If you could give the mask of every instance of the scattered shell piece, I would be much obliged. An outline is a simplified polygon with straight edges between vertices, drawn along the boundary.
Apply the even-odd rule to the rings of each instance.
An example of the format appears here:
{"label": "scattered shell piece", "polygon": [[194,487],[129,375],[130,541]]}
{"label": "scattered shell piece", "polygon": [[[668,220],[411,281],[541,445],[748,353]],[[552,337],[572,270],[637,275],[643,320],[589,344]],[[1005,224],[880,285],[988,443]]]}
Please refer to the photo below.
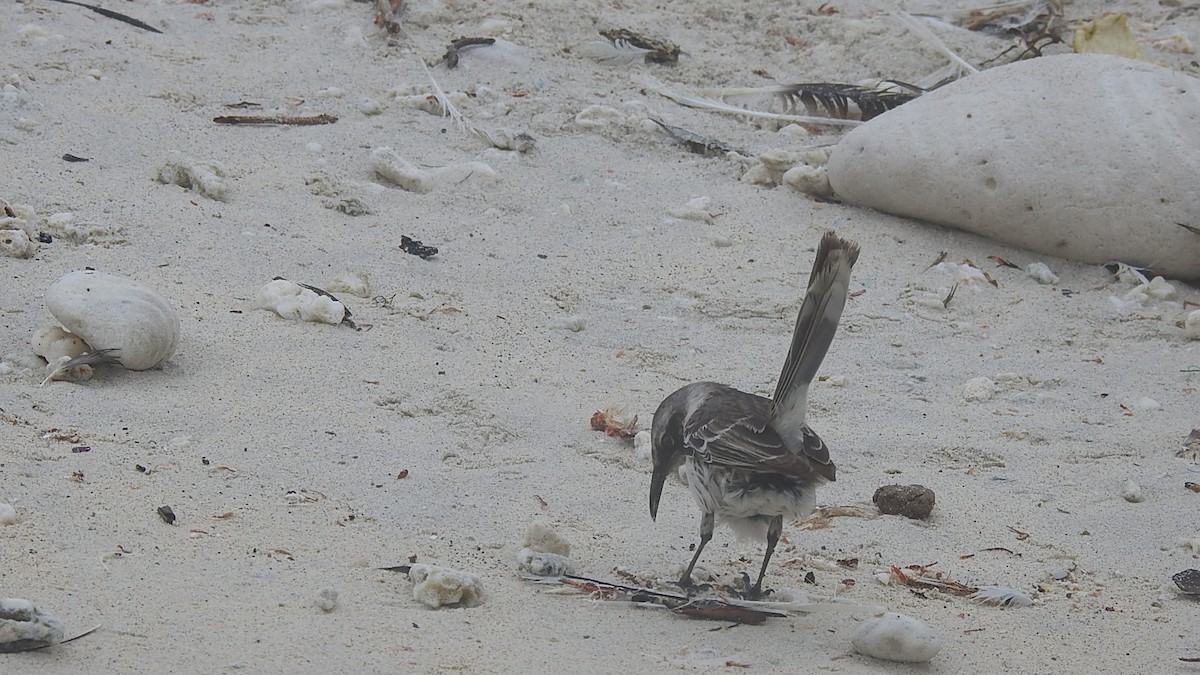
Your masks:
{"label": "scattered shell piece", "polygon": [[1160,276],[1156,276],[1148,282],[1144,282],[1126,293],[1124,299],[1129,302],[1135,302],[1141,304],[1146,304],[1153,301],[1168,300],[1174,297],[1176,293],[1175,287]]}
{"label": "scattered shell piece", "polygon": [[625,123],[626,115],[614,108],[598,105],[589,105],[576,114],[574,121],[577,126],[585,130],[596,130],[612,126],[621,126]]}
{"label": "scattered shell piece", "polygon": [[577,333],[583,331],[586,327],[586,321],[583,317],[577,316],[571,316],[567,317],[564,317],[558,320],[557,327]]}
{"label": "scattered shell piece", "polygon": [[1185,439],[1180,450],[1176,454],[1177,457],[1188,460],[1194,463],[1200,463],[1200,428],[1192,429]]}
{"label": "scattered shell piece", "polygon": [[0,653],[21,652],[45,647],[60,643],[63,639],[63,622],[58,618],[40,611],[30,601],[19,598],[0,599]]}
{"label": "scattered shell piece", "polygon": [[11,504],[5,503],[0,503],[0,524],[5,526],[12,525],[17,523],[17,517],[15,508]]}
{"label": "scattered shell piece", "polygon": [[1148,61],[1128,26],[1128,14],[1109,14],[1094,21],[1083,22],[1075,29],[1072,42],[1072,48],[1077,53],[1107,54],[1144,61]]}
{"label": "scattered shell piece", "polygon": [[1033,602],[1031,598],[1019,590],[1001,586],[983,586],[967,598],[971,600],[983,604],[1006,607],[1025,607],[1032,606]]}
{"label": "scattered shell piece", "polygon": [[409,578],[414,583],[413,594],[414,599],[431,608],[437,608],[449,605],[460,605],[466,607],[480,606],[484,602],[482,581],[477,575],[449,568],[425,564],[413,564],[409,571]]}
{"label": "scattered shell piece", "polygon": [[1184,333],[1188,338],[1194,340],[1200,340],[1200,310],[1194,310],[1186,316],[1183,323]]}
{"label": "scattered shell piece", "polygon": [[31,258],[36,252],[38,247],[36,243],[32,242],[26,232],[20,229],[0,229],[0,254],[8,257],[19,258]]}
{"label": "scattered shell piece", "polygon": [[[46,372],[48,376],[56,370],[60,370],[65,358],[67,362],[91,351],[91,347],[81,338],[58,326],[48,326],[34,333],[31,339],[33,353],[45,359],[48,363]],[[87,368],[85,374],[81,369],[74,372],[60,371],[69,379],[74,380],[91,378],[91,366],[80,366],[79,369]]]}
{"label": "scattered shell piece", "polygon": [[1200,570],[1194,569],[1187,569],[1173,575],[1172,579],[1179,589],[1186,594],[1200,596]]}
{"label": "scattered shell piece", "polygon": [[497,149],[512,151],[524,154],[530,152],[536,148],[536,139],[526,132],[510,129],[485,130],[480,128],[472,128],[471,131]]}
{"label": "scattered shell piece", "polygon": [[339,599],[337,590],[331,588],[324,588],[319,590],[315,599],[315,605],[323,612],[328,613],[333,611],[337,608]]}
{"label": "scattered shell piece", "polygon": [[173,151],[168,157],[164,164],[158,169],[156,177],[158,181],[167,184],[174,184],[187,189],[193,189],[201,195],[217,201],[227,201],[230,189],[228,183],[222,178],[227,174],[224,165],[219,162],[197,162]]}
{"label": "scattered shell piece", "polygon": [[297,283],[283,279],[276,279],[261,287],[256,296],[256,307],[274,312],[282,318],[325,323],[333,325],[341,324],[348,315],[348,310],[343,303],[327,295],[322,295]]}
{"label": "scattered shell piece", "polygon": [[641,430],[634,437],[634,447],[636,456],[640,460],[646,460],[650,459],[652,450],[651,435],[649,430]]}
{"label": "scattered shell piece", "polygon": [[1141,486],[1132,479],[1128,479],[1122,483],[1121,490],[1121,494],[1125,501],[1132,503],[1139,503],[1144,501],[1145,497]]}
{"label": "scattered shell piece", "polygon": [[159,293],[135,280],[92,270],[81,270],[63,276],[48,289],[45,299],[50,313],[71,333],[80,338],[90,347],[88,354],[72,359],[63,365],[69,368],[79,364],[78,359],[87,359],[90,366],[103,362],[108,356],[129,370],[146,370],[160,365],[174,353],[179,337],[179,319],[172,305]]}
{"label": "scattered shell piece", "polygon": [[991,399],[995,394],[997,390],[996,382],[987,377],[978,377],[970,380],[963,386],[963,396],[965,401],[970,402],[979,402]]}
{"label": "scattered shell piece", "polygon": [[364,298],[370,297],[370,288],[368,274],[365,272],[345,272],[334,277],[326,286],[326,290],[331,292],[346,293],[357,297]]}
{"label": "scattered shell piece", "polygon": [[1161,404],[1156,400],[1152,398],[1143,396],[1131,402],[1131,406],[1140,411],[1153,411],[1161,409]]}
{"label": "scattered shell piece", "polygon": [[674,218],[699,222],[707,224],[711,224],[715,222],[715,215],[711,210],[712,197],[700,196],[689,200],[686,204],[681,207],[673,208],[667,210],[667,215]]}
{"label": "scattered shell piece", "polygon": [[789,169],[783,174],[781,179],[782,183],[811,196],[818,198],[832,198],[834,194],[824,166],[811,166],[807,164],[799,164]]}
{"label": "scattered shell piece", "polygon": [[883,660],[915,663],[928,662],[941,650],[943,643],[941,636],[924,622],[909,616],[897,613],[887,613],[880,617],[867,620],[857,629],[852,639],[853,648],[857,653]]}
{"label": "scattered shell piece", "polygon": [[376,100],[365,96],[356,103],[356,109],[362,114],[368,116],[378,115],[383,112],[383,106]]}
{"label": "scattered shell piece", "polygon": [[879,488],[874,494],[872,500],[876,505],[880,512],[886,515],[901,515],[913,519],[924,519],[929,516],[935,503],[935,495],[933,491],[921,485],[887,485]]}
{"label": "scattered shell piece", "polygon": [[373,171],[386,180],[407,191],[419,193],[425,193],[448,184],[457,184],[472,178],[485,182],[493,182],[497,173],[485,163],[476,161],[461,162],[429,170],[420,169],[401,157],[391,147],[380,147],[371,152],[370,166]]}
{"label": "scattered shell piece", "polygon": [[68,212],[59,212],[46,217],[44,225],[46,232],[54,237],[78,243],[107,244],[125,243],[125,239],[122,235],[123,227],[116,225],[103,225],[78,222],[74,213]]}
{"label": "scattered shell piece", "polygon": [[568,541],[554,530],[546,520],[536,519],[531,523],[526,532],[523,542],[523,546],[537,551],[546,552],[564,556],[570,556],[570,545]]}
{"label": "scattered shell piece", "polygon": [[516,555],[518,568],[537,576],[560,576],[573,573],[573,567],[570,559],[565,556],[547,552],[537,551],[530,548],[522,548]]}
{"label": "scattered shell piece", "polygon": [[1029,264],[1026,268],[1027,275],[1042,285],[1053,285],[1059,283],[1059,278],[1046,263],[1040,262],[1035,262]]}

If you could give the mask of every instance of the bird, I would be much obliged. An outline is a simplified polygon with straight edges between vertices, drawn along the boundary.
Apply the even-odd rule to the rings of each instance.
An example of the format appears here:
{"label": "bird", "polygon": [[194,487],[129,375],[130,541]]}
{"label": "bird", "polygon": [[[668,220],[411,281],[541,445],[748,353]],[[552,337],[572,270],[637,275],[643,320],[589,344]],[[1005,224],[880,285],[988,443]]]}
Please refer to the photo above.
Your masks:
{"label": "bird", "polygon": [[693,587],[691,575],[718,522],[728,524],[739,536],[765,537],[767,547],[757,579],[747,596],[761,598],[763,577],[782,533],[783,518],[805,518],[815,509],[815,489],[823,483],[836,480],[836,470],[827,445],[806,421],[808,390],[832,342],[847,299],[850,276],[860,251],[858,244],[829,231],[821,238],[789,348],[773,397],[769,399],[711,381],[689,383],[666,397],[654,412],[651,433],[652,474],[649,498],[650,515],[655,522],[666,478],[684,466],[690,491],[702,513],[699,545],[677,585],[685,589]]}

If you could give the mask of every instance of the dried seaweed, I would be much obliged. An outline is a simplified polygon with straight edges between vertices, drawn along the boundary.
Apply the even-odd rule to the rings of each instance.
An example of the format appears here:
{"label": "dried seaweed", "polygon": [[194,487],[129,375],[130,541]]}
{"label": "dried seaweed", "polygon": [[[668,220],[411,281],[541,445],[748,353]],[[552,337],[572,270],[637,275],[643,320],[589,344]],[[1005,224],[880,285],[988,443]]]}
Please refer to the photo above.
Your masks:
{"label": "dried seaweed", "polygon": [[690,152],[707,157],[722,156],[732,152],[747,156],[752,154],[742,150],[737,149],[718,140],[705,137],[676,126],[668,125],[656,119],[650,119],[661,128],[673,139],[679,143]]}
{"label": "dried seaweed", "polygon": [[283,115],[234,115],[213,117],[213,122],[220,124],[239,125],[287,125],[310,126],[336,123],[339,119],[332,114],[323,113],[314,115],[303,116]]}
{"label": "dried seaweed", "polygon": [[461,52],[471,47],[476,47],[489,46],[495,44],[495,38],[473,37],[459,37],[450,44],[442,59],[446,63],[447,67],[452,69],[456,67],[459,61]]}
{"label": "dried seaweed", "polygon": [[608,29],[600,31],[600,35],[607,39],[613,46],[619,49],[630,47],[639,50],[643,50],[645,62],[661,64],[677,64],[681,51],[679,47],[670,41],[637,33],[626,29]]}

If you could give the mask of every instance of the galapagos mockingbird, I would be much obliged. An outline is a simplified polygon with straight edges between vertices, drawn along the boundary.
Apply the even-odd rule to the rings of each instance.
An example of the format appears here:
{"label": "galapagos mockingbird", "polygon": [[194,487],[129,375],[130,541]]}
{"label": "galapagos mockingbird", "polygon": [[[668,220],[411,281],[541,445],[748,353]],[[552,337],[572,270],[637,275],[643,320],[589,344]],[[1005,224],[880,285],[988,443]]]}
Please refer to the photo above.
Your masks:
{"label": "galapagos mockingbird", "polygon": [[831,462],[828,447],[806,422],[808,389],[830,346],[847,298],[851,270],[859,255],[859,246],[831,231],[822,236],[814,261],[806,295],[798,314],[791,345],[773,397],[769,399],[713,382],[698,382],[686,385],[665,398],[654,414],[652,428],[653,469],[649,503],[652,520],[656,518],[665,479],[685,464],[688,486],[703,514],[698,547],[679,583],[684,588],[692,585],[691,574],[718,521],[729,524],[739,536],[766,536],[766,552],[750,597],[760,597],[763,577],[782,532],[783,518],[807,517],[815,506],[815,487],[835,478],[835,465]]}

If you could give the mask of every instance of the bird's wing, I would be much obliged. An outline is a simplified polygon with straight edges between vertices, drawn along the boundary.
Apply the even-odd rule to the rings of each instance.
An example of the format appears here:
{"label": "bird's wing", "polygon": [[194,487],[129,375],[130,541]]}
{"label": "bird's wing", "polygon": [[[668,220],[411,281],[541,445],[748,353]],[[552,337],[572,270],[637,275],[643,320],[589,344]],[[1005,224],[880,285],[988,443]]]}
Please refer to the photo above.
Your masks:
{"label": "bird's wing", "polygon": [[796,476],[816,473],[829,480],[834,480],[834,465],[830,462],[828,449],[820,438],[808,428],[804,436],[804,446],[799,453],[790,451],[777,433],[768,423],[771,400],[722,386],[709,396],[688,416],[683,429],[684,446],[694,460],[728,468],[734,468],[754,472],[770,472]]}

